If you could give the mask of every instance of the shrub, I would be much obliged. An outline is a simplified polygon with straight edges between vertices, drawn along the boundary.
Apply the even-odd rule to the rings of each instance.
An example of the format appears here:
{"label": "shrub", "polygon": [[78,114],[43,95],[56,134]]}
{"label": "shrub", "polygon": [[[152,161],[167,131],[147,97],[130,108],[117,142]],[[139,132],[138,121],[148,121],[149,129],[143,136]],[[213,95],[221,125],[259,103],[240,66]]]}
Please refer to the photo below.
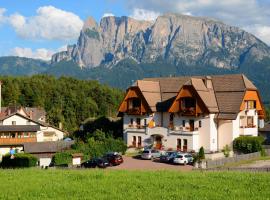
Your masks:
{"label": "shrub", "polygon": [[10,154],[3,156],[1,164],[1,167],[6,168],[19,168],[28,167],[32,167],[36,166],[37,162],[37,158],[34,156],[30,154],[22,153],[17,153],[19,154],[15,154],[14,158],[12,160]]}
{"label": "shrub", "polygon": [[93,158],[94,157],[99,157],[103,155],[108,152],[120,152],[123,154],[126,152],[127,148],[126,144],[120,139],[114,139],[112,136],[108,135],[106,137],[106,134],[100,130],[96,130],[88,140],[86,143],[79,141],[74,145],[73,144],[73,148],[83,153],[89,157]]}
{"label": "shrub", "polygon": [[53,156],[52,161],[52,162],[55,166],[64,165],[70,164],[72,161],[72,156],[70,152],[60,152],[58,153],[57,153]]}
{"label": "shrub", "polygon": [[264,140],[264,138],[260,136],[255,137],[253,136],[241,136],[233,140],[233,146],[234,150],[241,153],[246,153],[244,154],[250,153],[262,151],[262,144]]}
{"label": "shrub", "polygon": [[198,157],[199,161],[200,160],[206,159],[205,158],[204,148],[202,146],[199,150]]}
{"label": "shrub", "polygon": [[225,157],[229,157],[230,151],[230,147],[227,145],[223,147],[222,151]]}

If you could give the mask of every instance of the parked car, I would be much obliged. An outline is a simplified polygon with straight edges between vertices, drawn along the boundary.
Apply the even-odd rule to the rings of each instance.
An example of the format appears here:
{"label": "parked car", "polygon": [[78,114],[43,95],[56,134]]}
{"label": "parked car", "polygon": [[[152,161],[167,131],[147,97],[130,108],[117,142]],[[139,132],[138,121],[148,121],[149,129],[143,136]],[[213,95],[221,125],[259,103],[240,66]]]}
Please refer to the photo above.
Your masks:
{"label": "parked car", "polygon": [[121,155],[119,153],[115,152],[110,152],[106,154],[105,153],[104,158],[106,158],[108,161],[110,166],[114,166],[119,165],[122,163],[123,163],[123,159]]}
{"label": "parked car", "polygon": [[149,159],[147,160],[158,158],[161,156],[161,151],[152,149],[153,150],[149,149],[148,150],[144,150],[141,155],[141,158],[144,159]]}
{"label": "parked car", "polygon": [[109,163],[107,159],[103,158],[93,158],[95,159],[91,159],[82,163],[81,166],[81,167],[88,168],[94,168],[98,167],[101,168],[105,168],[110,165],[109,164]]}
{"label": "parked car", "polygon": [[185,153],[183,154],[179,154],[174,158],[173,162],[176,164],[185,164],[183,165],[189,164],[193,162],[193,158],[191,154]]}
{"label": "parked car", "polygon": [[167,151],[165,154],[160,156],[160,162],[162,162],[167,163],[172,162],[172,161],[174,157],[171,156],[176,154],[176,152],[174,151]]}

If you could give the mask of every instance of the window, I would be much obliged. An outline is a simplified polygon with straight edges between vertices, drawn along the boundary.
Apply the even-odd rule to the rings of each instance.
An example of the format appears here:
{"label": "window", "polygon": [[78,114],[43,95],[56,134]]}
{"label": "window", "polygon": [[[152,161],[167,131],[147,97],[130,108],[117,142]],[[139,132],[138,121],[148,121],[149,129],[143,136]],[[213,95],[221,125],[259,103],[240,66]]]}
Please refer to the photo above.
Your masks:
{"label": "window", "polygon": [[142,141],[141,136],[138,136],[138,147],[141,147],[142,143]]}
{"label": "window", "polygon": [[136,108],[141,106],[141,100],[138,98],[132,98],[130,99],[129,99],[128,103],[128,107],[129,109]]}
{"label": "window", "polygon": [[32,138],[36,137],[36,135],[33,131],[32,133],[31,131],[30,136]]}
{"label": "window", "polygon": [[185,127],[185,120],[182,120],[182,126]]}
{"label": "window", "polygon": [[131,118],[130,121],[130,125],[133,125],[133,118]]}
{"label": "window", "polygon": [[182,105],[181,105],[183,109],[188,108],[195,108],[196,106],[196,100],[193,98],[183,98],[181,102],[182,102]]}
{"label": "window", "polygon": [[254,127],[253,118],[252,116],[247,116],[247,127],[252,128],[250,127]]}
{"label": "window", "polygon": [[12,121],[12,125],[16,125],[16,121]]}
{"label": "window", "polygon": [[144,119],[144,126],[147,126],[147,119]]}
{"label": "window", "polygon": [[200,120],[199,122],[199,126],[201,129],[202,125],[202,122]]}
{"label": "window", "polygon": [[182,146],[181,145],[181,139],[177,139],[177,150],[181,150]]}
{"label": "window", "polygon": [[170,115],[170,122],[173,122],[174,118],[174,114],[172,112]]}
{"label": "window", "polygon": [[183,151],[186,152],[187,151],[187,147],[188,143],[187,139],[184,139],[183,142],[184,143],[183,146]]}
{"label": "window", "polygon": [[135,147],[136,147],[136,136],[133,136],[132,146]]}
{"label": "window", "polygon": [[136,118],[136,124],[140,126],[141,124],[141,119],[140,118]]}
{"label": "window", "polygon": [[246,106],[246,109],[255,109],[256,107],[256,101],[247,101],[245,102]]}
{"label": "window", "polygon": [[133,101],[133,107],[140,107],[141,103],[141,100],[138,98],[134,98]]}

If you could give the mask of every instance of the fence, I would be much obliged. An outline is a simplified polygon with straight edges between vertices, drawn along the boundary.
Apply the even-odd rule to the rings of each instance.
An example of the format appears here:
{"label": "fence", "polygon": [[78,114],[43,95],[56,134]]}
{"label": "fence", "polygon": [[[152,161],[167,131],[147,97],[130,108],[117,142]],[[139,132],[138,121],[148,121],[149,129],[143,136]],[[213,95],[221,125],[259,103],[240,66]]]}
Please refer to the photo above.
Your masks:
{"label": "fence", "polygon": [[[214,160],[206,160],[205,167],[208,168],[212,168],[225,165],[227,163],[231,163],[240,161],[245,160],[247,160],[260,157],[261,156],[260,152],[254,152],[256,153],[244,154],[239,155],[235,155],[232,157],[225,158]],[[270,155],[270,149],[266,149],[266,155]]]}

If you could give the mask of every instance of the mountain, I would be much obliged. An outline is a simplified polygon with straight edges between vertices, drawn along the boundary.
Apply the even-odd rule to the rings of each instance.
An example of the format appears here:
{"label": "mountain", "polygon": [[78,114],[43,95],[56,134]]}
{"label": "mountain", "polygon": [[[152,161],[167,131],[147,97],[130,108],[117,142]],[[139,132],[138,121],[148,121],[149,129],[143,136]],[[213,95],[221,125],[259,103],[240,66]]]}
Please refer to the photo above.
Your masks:
{"label": "mountain", "polygon": [[207,66],[225,69],[238,69],[241,65],[249,60],[255,59],[259,61],[270,55],[270,48],[264,43],[252,35],[236,27],[230,26],[213,19],[181,15],[173,14],[167,14],[158,17],[154,22],[136,20],[128,17],[119,17],[111,16],[102,18],[99,25],[92,18],[88,18],[85,23],[80,34],[77,44],[68,46],[68,50],[53,55],[52,60],[52,64],[63,60],[72,61],[78,64],[82,68],[92,68],[104,65],[110,68],[123,59],[132,59],[138,63],[168,63],[177,66]]}
{"label": "mountain", "polygon": [[155,21],[141,21],[126,17],[103,17],[98,25],[91,17],[86,20],[76,44],[68,46],[67,51],[60,52],[53,55],[50,64],[39,60],[13,57],[0,58],[0,74],[21,75],[29,75],[38,73],[51,74],[57,76],[71,76],[82,79],[94,79],[106,84],[124,89],[130,85],[136,80],[146,77],[173,76],[217,74],[239,73],[243,73],[250,79],[251,79],[260,90],[265,102],[270,100],[270,84],[269,80],[270,74],[270,47],[257,38],[253,35],[239,28],[227,25],[219,21],[213,19],[172,14],[166,14],[158,17]]}
{"label": "mountain", "polygon": [[20,75],[31,75],[45,72],[46,71],[49,69],[50,65],[48,62],[41,60],[12,56],[8,56],[4,57],[0,57],[0,75],[15,75],[19,76]]}

